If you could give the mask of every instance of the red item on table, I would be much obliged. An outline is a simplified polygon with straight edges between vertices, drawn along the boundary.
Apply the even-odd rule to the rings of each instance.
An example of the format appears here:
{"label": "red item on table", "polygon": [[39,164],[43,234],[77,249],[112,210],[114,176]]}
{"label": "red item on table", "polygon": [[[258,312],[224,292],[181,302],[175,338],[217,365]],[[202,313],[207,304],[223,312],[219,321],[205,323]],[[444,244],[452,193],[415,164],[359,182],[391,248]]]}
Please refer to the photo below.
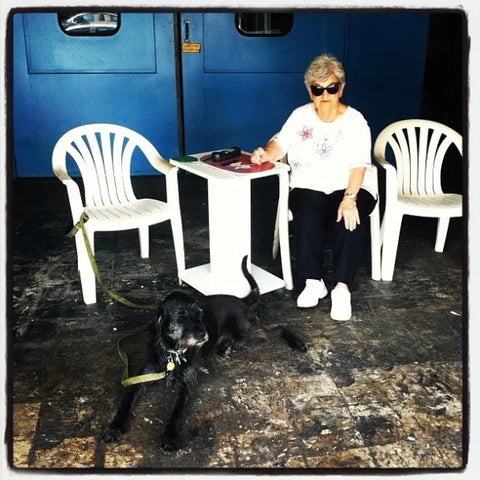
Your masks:
{"label": "red item on table", "polygon": [[250,155],[246,154],[241,154],[240,156],[230,159],[222,161],[213,161],[211,155],[206,155],[199,160],[207,164],[224,170],[231,171],[237,173],[252,173],[264,171],[269,169],[274,168],[274,164],[270,162],[266,162],[258,165],[250,163]]}

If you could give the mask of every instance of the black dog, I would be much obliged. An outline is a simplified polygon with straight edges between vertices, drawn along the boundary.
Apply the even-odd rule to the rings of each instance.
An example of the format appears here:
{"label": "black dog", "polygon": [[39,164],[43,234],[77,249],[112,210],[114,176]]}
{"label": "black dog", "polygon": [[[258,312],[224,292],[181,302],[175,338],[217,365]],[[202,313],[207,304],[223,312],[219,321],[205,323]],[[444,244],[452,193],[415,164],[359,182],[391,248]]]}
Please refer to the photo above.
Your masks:
{"label": "black dog", "polygon": [[[179,431],[186,408],[193,396],[197,380],[197,373],[201,358],[213,352],[222,354],[231,349],[245,348],[266,340],[265,331],[259,327],[258,320],[251,307],[259,298],[258,286],[246,266],[247,256],[242,260],[242,270],[250,285],[251,291],[247,297],[242,299],[229,295],[215,295],[204,297],[201,303],[197,301],[191,296],[181,292],[174,292],[168,295],[159,307],[154,326],[155,339],[150,346],[145,364],[140,373],[165,372],[167,385],[174,380],[179,383],[179,389],[174,407],[166,424],[160,447],[167,451],[179,449]],[[117,442],[126,430],[132,408],[142,389],[142,384],[125,387],[118,411],[110,425],[101,438],[106,443]],[[306,345],[297,336],[280,326],[281,336],[294,349],[306,351]]]}

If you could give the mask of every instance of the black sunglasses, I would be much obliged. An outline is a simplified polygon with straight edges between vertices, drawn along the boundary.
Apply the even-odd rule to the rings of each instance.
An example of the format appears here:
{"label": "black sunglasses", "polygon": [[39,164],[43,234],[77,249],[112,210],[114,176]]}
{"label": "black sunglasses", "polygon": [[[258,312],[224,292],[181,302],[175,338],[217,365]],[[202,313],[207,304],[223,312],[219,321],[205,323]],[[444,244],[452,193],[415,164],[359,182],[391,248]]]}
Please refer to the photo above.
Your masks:
{"label": "black sunglasses", "polygon": [[326,87],[322,87],[317,85],[312,85],[310,86],[312,94],[315,96],[321,96],[325,90],[330,94],[334,94],[338,93],[340,86],[340,82],[336,82]]}

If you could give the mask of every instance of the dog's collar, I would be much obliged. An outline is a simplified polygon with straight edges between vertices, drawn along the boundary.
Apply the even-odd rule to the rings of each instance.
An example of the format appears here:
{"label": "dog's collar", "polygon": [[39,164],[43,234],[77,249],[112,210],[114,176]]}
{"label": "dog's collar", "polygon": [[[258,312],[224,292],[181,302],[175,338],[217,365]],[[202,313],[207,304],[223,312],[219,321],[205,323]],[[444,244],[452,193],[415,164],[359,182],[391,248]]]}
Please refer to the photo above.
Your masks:
{"label": "dog's collar", "polygon": [[180,366],[182,362],[187,362],[187,360],[184,355],[186,353],[187,349],[185,348],[181,350],[166,350],[169,354],[167,360],[167,371],[170,371],[174,369],[176,365]]}
{"label": "dog's collar", "polygon": [[170,371],[174,369],[176,365],[180,366],[182,362],[187,362],[185,355],[188,349],[186,348],[175,350],[167,348],[161,338],[158,338],[156,343],[164,350],[168,353],[167,362],[167,371]]}

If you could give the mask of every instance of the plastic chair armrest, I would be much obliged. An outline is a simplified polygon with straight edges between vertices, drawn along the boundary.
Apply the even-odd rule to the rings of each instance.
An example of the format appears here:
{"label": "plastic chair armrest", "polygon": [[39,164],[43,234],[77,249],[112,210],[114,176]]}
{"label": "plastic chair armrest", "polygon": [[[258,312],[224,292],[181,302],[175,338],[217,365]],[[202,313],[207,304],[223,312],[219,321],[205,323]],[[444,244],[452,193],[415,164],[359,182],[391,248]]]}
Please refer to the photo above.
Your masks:
{"label": "plastic chair armrest", "polygon": [[385,158],[384,154],[383,154],[379,152],[374,152],[374,154],[376,162],[384,168],[387,168],[388,165],[393,165]]}
{"label": "plastic chair armrest", "polygon": [[147,158],[150,163],[155,169],[164,174],[166,174],[170,172],[174,167],[157,152],[152,153],[154,154],[147,155]]}
{"label": "plastic chair armrest", "polygon": [[385,169],[386,175],[386,193],[385,191],[386,199],[386,205],[397,202],[398,197],[397,186],[397,172],[395,167],[391,163],[384,159],[378,163]]}
{"label": "plastic chair armrest", "polygon": [[178,177],[178,167],[173,166],[169,164],[170,169],[165,174],[166,183],[166,187],[167,203],[171,204],[178,208],[180,204],[179,198]]}
{"label": "plastic chair armrest", "polygon": [[67,187],[67,193],[70,205],[73,223],[76,223],[80,217],[83,211],[84,207],[81,195],[80,190],[76,182],[67,176],[67,179],[62,180],[62,183]]}

